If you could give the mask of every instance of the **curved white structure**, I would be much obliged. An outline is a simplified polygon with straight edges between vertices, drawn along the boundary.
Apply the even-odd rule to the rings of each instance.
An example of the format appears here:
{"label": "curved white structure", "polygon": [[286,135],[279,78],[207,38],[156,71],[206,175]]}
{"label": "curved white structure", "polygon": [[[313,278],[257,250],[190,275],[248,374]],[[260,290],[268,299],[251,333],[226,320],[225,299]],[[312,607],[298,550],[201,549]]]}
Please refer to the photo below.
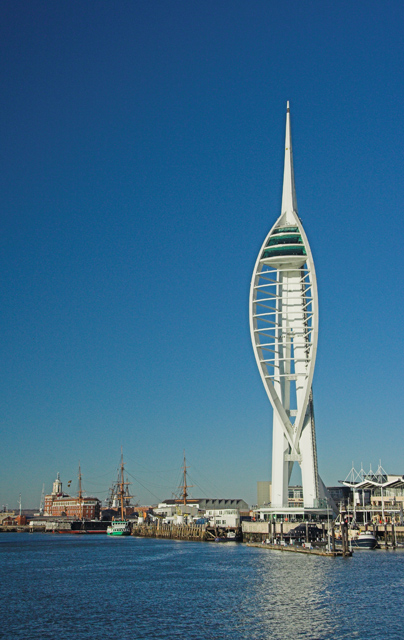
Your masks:
{"label": "curved white structure", "polygon": [[312,389],[312,384],[316,355],[318,332],[318,301],[315,268],[309,244],[301,222],[298,216],[294,180],[289,106],[287,102],[286,134],[283,190],[281,214],[268,234],[259,252],[252,278],[250,293],[250,328],[254,352],[263,383],[273,408],[272,491],[271,510],[288,508],[288,486],[294,462],[298,462],[301,468],[304,504],[304,509],[320,508],[319,499],[324,497],[324,486],[318,476]]}

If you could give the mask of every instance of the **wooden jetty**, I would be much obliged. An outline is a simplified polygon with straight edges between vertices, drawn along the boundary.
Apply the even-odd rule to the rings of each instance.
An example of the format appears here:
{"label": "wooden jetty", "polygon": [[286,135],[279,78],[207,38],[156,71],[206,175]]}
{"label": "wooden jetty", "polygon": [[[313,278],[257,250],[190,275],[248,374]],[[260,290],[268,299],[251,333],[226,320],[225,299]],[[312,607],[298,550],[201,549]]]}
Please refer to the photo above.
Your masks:
{"label": "wooden jetty", "polygon": [[203,541],[207,541],[211,536],[205,527],[199,525],[187,524],[173,525],[175,524],[163,524],[157,521],[157,524],[134,524],[132,527],[132,536],[139,537],[146,537],[184,540]]}
{"label": "wooden jetty", "polygon": [[[170,539],[213,542],[218,538],[225,537],[227,533],[227,529],[223,529],[219,527],[211,527],[206,525],[190,524],[165,524],[159,522],[147,524],[145,523],[132,525],[132,535],[136,537],[146,537]],[[237,537],[235,541],[241,540],[241,529],[235,531]]]}

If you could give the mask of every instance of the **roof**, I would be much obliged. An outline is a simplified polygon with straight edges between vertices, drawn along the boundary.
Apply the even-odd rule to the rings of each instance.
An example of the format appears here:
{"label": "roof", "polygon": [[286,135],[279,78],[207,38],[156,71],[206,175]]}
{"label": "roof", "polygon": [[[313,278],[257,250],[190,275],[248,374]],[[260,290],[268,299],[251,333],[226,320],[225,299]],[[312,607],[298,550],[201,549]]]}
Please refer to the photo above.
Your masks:
{"label": "roof", "polygon": [[341,481],[343,485],[353,488],[358,489],[369,489],[377,487],[385,488],[389,488],[404,487],[404,476],[389,476],[386,480],[381,482],[375,479],[366,478],[360,482],[356,482]]}
{"label": "roof", "polygon": [[[242,499],[212,499],[202,498],[200,499],[187,499],[187,505],[199,505],[199,509],[239,509],[248,510],[249,508],[248,504]],[[168,506],[173,505],[177,505],[182,503],[182,501],[177,499],[169,499],[163,501],[162,504],[166,504]]]}
{"label": "roof", "polygon": [[101,502],[98,498],[94,497],[82,497],[81,499],[77,496],[69,496],[65,494],[62,496],[58,496],[53,500],[53,504],[57,503],[61,503],[69,501],[76,501],[77,503],[81,502],[83,503],[87,502],[88,503],[90,501]]}

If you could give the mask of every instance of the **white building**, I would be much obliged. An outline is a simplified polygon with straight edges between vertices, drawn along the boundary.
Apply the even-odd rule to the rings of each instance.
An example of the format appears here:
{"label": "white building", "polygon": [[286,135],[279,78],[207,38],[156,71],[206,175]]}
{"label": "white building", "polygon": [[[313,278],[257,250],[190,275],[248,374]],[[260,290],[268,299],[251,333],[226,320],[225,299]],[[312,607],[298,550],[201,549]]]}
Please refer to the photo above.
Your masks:
{"label": "white building", "polygon": [[203,517],[208,518],[210,526],[217,526],[234,528],[240,526],[241,518],[241,513],[249,511],[249,506],[244,500],[238,499],[188,499],[186,506],[180,500],[166,500],[158,505],[153,511],[155,513],[166,517],[168,521],[175,522],[178,516],[188,516],[194,520]]}
{"label": "white building", "polygon": [[205,511],[205,516],[209,521],[209,526],[217,526],[229,528],[235,528],[240,526],[242,513],[249,513],[249,506],[244,500],[238,499],[205,499],[200,501],[200,507]]}

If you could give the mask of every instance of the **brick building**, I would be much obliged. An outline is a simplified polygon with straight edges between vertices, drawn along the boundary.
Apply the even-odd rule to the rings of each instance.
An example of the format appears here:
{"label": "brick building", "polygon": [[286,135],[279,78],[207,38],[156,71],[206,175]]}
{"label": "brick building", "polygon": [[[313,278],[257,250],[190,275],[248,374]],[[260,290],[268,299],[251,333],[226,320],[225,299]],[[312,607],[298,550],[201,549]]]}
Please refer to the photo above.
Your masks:
{"label": "brick building", "polygon": [[54,483],[52,493],[45,496],[44,513],[45,516],[65,516],[74,518],[99,519],[101,511],[101,502],[98,498],[90,497],[73,497],[63,492],[59,472]]}

